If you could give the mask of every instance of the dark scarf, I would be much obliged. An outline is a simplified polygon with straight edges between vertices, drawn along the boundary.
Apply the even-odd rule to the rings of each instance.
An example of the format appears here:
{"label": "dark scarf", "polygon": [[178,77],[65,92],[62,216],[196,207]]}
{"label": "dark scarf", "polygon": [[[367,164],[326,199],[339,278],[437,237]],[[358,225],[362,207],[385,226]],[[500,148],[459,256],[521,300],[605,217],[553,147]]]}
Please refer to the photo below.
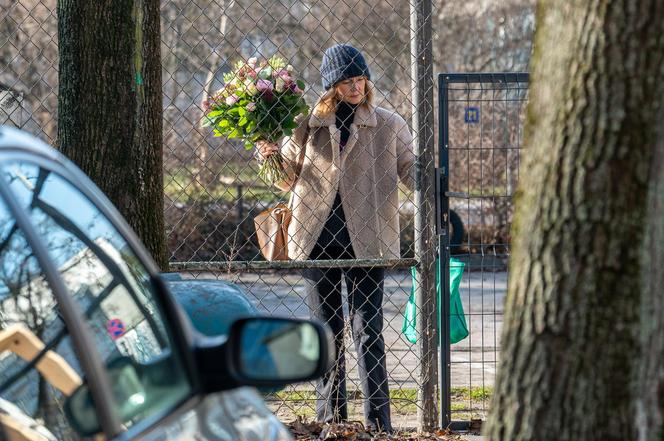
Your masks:
{"label": "dark scarf", "polygon": [[[317,242],[317,246],[313,253],[314,256],[321,250],[323,250],[323,255],[329,256],[323,258],[340,258],[352,248],[349,234],[346,225],[346,220],[339,191],[337,192],[332,209]],[[335,114],[336,118],[336,126],[340,131],[340,150],[343,150],[350,136],[350,126],[354,119],[355,113],[357,106],[340,101]]]}
{"label": "dark scarf", "polygon": [[347,142],[350,135],[350,127],[354,119],[356,109],[358,105],[350,104],[344,101],[339,101],[335,115],[336,117],[336,127],[341,131],[340,142],[340,148],[343,149]]}

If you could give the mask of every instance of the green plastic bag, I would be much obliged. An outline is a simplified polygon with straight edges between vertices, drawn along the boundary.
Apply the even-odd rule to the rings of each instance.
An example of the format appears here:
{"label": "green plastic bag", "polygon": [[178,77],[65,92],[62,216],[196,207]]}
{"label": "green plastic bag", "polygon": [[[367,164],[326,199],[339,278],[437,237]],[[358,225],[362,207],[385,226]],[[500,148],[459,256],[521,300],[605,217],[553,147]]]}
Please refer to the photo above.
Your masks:
{"label": "green plastic bag", "polygon": [[[469,333],[459,292],[459,288],[465,265],[462,261],[450,257],[450,340],[452,344],[456,343],[467,337]],[[416,271],[414,266],[411,270],[413,283],[412,284],[411,293],[404,312],[404,319],[402,329],[403,334],[410,343],[417,343],[416,330],[416,306],[415,301]],[[437,305],[441,305],[441,287],[440,278],[441,270],[438,258],[436,261],[436,288],[438,301]],[[437,313],[440,314],[440,308]]]}

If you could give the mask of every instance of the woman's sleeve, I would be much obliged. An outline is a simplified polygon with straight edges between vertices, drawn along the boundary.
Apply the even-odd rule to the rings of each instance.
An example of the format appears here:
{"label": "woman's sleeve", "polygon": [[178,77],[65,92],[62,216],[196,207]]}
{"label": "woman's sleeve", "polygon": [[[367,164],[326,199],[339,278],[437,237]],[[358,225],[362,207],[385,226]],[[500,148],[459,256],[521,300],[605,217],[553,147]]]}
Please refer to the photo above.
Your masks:
{"label": "woman's sleeve", "polygon": [[306,148],[306,134],[308,130],[308,118],[304,117],[298,121],[298,127],[294,130],[292,135],[284,138],[281,143],[280,151],[282,156],[282,162],[284,169],[288,175],[288,179],[274,183],[275,186],[284,191],[290,191],[297,177],[298,169],[298,161],[300,160],[302,149]]}
{"label": "woman's sleeve", "polygon": [[409,128],[404,119],[397,115],[396,134],[397,138],[396,142],[397,160],[397,170],[399,178],[411,191],[414,187],[414,167],[415,157],[413,151],[413,138]]}

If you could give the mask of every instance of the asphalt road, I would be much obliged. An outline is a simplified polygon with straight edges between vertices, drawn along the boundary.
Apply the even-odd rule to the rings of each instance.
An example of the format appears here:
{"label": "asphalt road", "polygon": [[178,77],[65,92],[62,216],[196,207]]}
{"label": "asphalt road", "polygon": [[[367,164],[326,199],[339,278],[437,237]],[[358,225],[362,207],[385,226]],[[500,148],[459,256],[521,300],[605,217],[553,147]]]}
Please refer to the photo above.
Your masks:
{"label": "asphalt road", "polygon": [[[470,335],[465,339],[451,347],[451,375],[452,387],[489,388],[493,387],[499,354],[500,338],[507,281],[507,271],[466,271],[463,276],[460,291]],[[385,285],[384,314],[384,337],[386,342],[388,371],[391,391],[400,390],[413,392],[419,389],[419,376],[420,358],[417,345],[407,341],[402,333],[403,313],[412,285],[410,273],[406,271],[394,271],[387,274]],[[222,275],[218,277],[235,283],[244,289],[253,303],[261,310],[273,315],[308,318],[309,312],[304,300],[304,287],[301,275],[273,272]],[[284,421],[294,420],[294,412],[313,417],[313,403],[290,403],[277,401],[269,403],[272,410]],[[357,368],[356,353],[350,337],[350,329],[347,329],[346,340],[347,344],[348,390],[361,390]],[[461,400],[455,404],[473,411],[459,410],[452,414],[453,419],[485,418],[488,402],[470,402]],[[396,404],[392,412],[393,426],[402,429],[413,429],[416,425],[416,409],[402,401],[407,407],[398,412]],[[350,408],[353,418],[361,419],[361,407],[357,401]],[[197,279],[216,278],[214,274],[198,274]],[[314,385],[305,384],[294,387],[298,389],[311,390]],[[481,436],[462,439],[482,440]],[[479,265],[468,265],[476,269],[483,267]],[[495,268],[497,265],[487,265],[483,268]]]}

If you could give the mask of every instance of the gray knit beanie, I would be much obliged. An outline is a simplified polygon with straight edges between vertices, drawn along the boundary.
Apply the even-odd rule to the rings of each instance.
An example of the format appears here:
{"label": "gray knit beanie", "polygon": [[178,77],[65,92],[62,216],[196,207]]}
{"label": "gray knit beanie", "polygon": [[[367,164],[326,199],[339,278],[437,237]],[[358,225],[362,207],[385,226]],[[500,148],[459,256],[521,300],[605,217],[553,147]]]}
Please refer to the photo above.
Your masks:
{"label": "gray knit beanie", "polygon": [[336,83],[345,79],[357,76],[365,76],[370,80],[370,71],[363,56],[359,50],[349,45],[339,44],[331,47],[326,50],[323,56],[320,69],[324,88],[328,90]]}

